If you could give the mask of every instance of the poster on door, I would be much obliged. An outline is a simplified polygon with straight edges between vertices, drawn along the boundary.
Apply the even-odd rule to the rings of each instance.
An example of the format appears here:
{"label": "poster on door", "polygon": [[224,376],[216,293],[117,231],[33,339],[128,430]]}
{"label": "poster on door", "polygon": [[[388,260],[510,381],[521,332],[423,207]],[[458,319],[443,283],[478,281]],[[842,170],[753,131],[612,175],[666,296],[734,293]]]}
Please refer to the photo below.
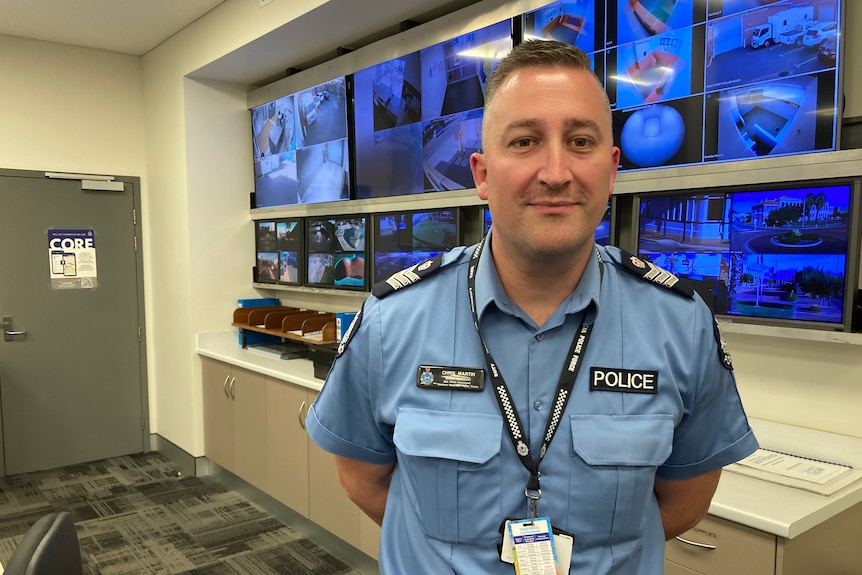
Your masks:
{"label": "poster on door", "polygon": [[79,230],[60,230],[50,229],[48,233],[48,242],[50,277],[52,288],[57,289],[91,289],[97,286],[96,248],[94,230],[89,229]]}

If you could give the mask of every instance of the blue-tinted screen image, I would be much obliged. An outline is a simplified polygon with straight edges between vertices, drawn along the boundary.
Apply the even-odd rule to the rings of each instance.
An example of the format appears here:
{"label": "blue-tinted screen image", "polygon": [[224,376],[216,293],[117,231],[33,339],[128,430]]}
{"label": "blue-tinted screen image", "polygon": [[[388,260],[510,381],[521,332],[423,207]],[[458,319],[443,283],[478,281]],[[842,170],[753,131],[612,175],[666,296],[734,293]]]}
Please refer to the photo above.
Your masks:
{"label": "blue-tinted screen image", "polygon": [[591,64],[607,92],[612,111],[615,143],[621,150],[620,172],[794,155],[836,149],[840,111],[840,41],[844,0],[614,0],[607,2],[579,1],[554,1],[522,14],[524,38],[553,38],[582,48],[590,56]]}
{"label": "blue-tinted screen image", "polygon": [[347,98],[344,76],[252,108],[251,112],[254,158],[255,208],[316,203],[349,199],[349,152],[347,142]]}
{"label": "blue-tinted screen image", "polygon": [[694,283],[695,288],[715,313],[764,319],[843,324],[852,189],[849,184],[801,187],[790,186],[756,191],[740,191],[642,198],[639,208],[638,250],[640,257]]}
{"label": "blue-tinted screen image", "polygon": [[307,218],[306,225],[307,274],[305,284],[311,286],[327,286],[348,289],[364,289],[366,285],[366,256],[367,252],[365,238],[366,216],[345,216],[326,218]]}
{"label": "blue-tinted screen image", "polygon": [[427,260],[458,245],[460,241],[458,230],[458,209],[436,209],[432,210],[379,214],[376,218],[374,245],[374,282],[382,281],[399,271]]}
{"label": "blue-tinted screen image", "polygon": [[481,129],[485,83],[499,60],[512,48],[511,20],[506,20],[356,72],[354,78],[356,161],[356,198],[361,199],[470,188],[474,186],[469,166],[469,156],[481,148]]}

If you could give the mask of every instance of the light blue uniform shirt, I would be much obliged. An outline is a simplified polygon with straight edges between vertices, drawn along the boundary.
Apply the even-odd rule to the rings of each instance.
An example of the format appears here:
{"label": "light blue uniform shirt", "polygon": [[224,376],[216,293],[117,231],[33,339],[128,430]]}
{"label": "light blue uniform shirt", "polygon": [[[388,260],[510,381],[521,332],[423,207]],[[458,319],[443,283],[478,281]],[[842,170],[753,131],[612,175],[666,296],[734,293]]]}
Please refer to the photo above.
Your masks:
{"label": "light blue uniform shirt", "polygon": [[[574,574],[654,574],[663,572],[664,535],[653,487],[654,475],[669,479],[687,479],[744,458],[757,447],[738,396],[733,373],[722,364],[711,312],[699,298],[687,298],[612,265],[622,257],[616,247],[599,248],[605,265],[592,258],[577,288],[541,329],[506,296],[486,246],[477,270],[476,299],[482,334],[508,386],[536,457],[563,365],[576,330],[591,301],[596,301],[593,333],[563,419],[540,466],[541,486],[538,514],[550,517],[554,526],[576,535],[570,571]],[[334,365],[306,421],[309,434],[320,447],[338,455],[377,464],[397,462],[388,495],[378,564],[384,575],[428,574],[514,574],[514,566],[500,562],[497,545],[503,518],[529,518],[529,507],[524,491],[529,475],[516,454],[500,413],[470,311],[466,274],[472,247],[446,253],[441,270],[381,299],[372,296],[364,303],[361,320]],[[419,388],[417,384],[419,365],[477,368],[485,370],[485,389],[479,392]],[[657,394],[616,391],[591,391],[591,368],[657,372]]]}

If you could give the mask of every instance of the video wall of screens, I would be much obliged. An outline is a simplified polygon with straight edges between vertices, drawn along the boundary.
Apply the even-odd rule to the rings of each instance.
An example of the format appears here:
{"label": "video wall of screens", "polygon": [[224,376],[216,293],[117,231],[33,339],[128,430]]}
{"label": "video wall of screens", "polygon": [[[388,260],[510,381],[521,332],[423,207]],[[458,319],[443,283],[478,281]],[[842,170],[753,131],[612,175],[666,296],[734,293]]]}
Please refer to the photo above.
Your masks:
{"label": "video wall of screens", "polygon": [[[608,202],[606,210],[602,219],[599,223],[594,233],[594,239],[597,244],[602,245],[606,245],[613,244],[613,227],[614,217],[613,213],[614,209],[614,202],[612,197]],[[483,234],[487,234],[492,224],[492,218],[490,210],[486,208],[482,210]]]}
{"label": "video wall of screens", "polygon": [[297,205],[350,199],[349,159],[350,153],[347,134],[348,98],[345,77],[341,77],[255,107],[251,109],[252,137],[254,156],[254,208]]}
{"label": "video wall of screens", "polygon": [[859,237],[853,213],[859,210],[859,196],[852,182],[791,184],[758,189],[708,190],[676,195],[651,195],[639,197],[637,203],[637,251],[640,257],[678,276],[692,281],[696,290],[716,314],[767,323],[849,330],[852,302],[856,290]]}
{"label": "video wall of screens", "polygon": [[459,211],[456,207],[430,210],[397,212],[375,215],[373,276],[375,283],[386,279],[396,272],[427,260],[460,245],[459,226]]}
{"label": "video wall of screens", "polygon": [[289,219],[255,220],[255,231],[256,259],[254,278],[255,282],[288,285],[302,285],[302,260],[304,256],[303,243],[303,222],[301,218]]}
{"label": "video wall of screens", "polygon": [[364,290],[368,287],[366,278],[367,272],[366,215],[351,215],[349,216],[330,216],[315,218],[306,218],[307,260],[306,275],[304,285],[352,290]]}
{"label": "video wall of screens", "polygon": [[598,0],[557,1],[523,15],[523,38],[552,38],[578,46],[590,54],[594,70],[604,82],[612,106],[615,141],[622,151],[619,170],[628,171],[796,154],[837,149],[840,111],[838,44],[844,0]]}
{"label": "video wall of screens", "polygon": [[513,44],[511,19],[503,21],[359,71],[354,73],[355,179],[357,199],[361,199],[470,188],[475,187],[468,159],[472,153],[480,150],[485,84],[499,60],[509,52]]}

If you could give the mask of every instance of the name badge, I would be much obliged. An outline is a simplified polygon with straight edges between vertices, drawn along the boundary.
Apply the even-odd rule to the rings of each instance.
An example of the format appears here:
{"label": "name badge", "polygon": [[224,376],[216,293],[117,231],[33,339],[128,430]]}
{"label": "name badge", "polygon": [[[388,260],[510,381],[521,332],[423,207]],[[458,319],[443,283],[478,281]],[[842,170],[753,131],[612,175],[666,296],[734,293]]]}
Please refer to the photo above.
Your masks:
{"label": "name badge", "polygon": [[468,391],[482,391],[484,387],[484,370],[476,368],[419,365],[417,379],[417,386],[421,388]]}
{"label": "name badge", "polygon": [[592,367],[590,373],[590,391],[606,391],[649,394],[656,394],[658,386],[658,371],[642,371],[634,370]]}

